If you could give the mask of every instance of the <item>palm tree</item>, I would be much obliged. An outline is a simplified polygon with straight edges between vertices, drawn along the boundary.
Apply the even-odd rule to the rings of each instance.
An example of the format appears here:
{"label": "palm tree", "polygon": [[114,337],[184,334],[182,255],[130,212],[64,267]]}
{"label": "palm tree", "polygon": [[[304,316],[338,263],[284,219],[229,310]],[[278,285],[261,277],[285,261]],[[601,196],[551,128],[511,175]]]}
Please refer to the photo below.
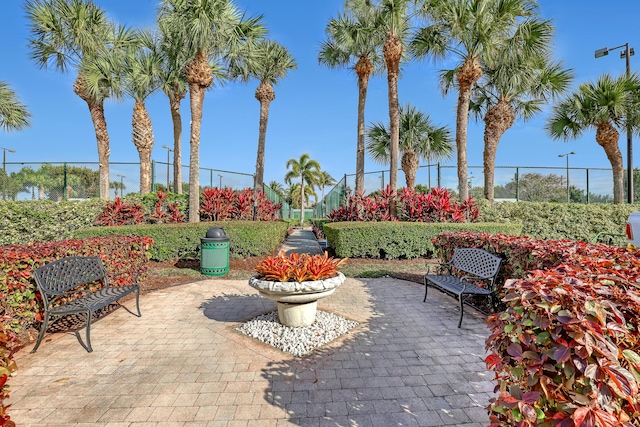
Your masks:
{"label": "palm tree", "polygon": [[[390,169],[389,185],[394,192],[397,188],[397,181],[399,146],[400,107],[398,97],[398,82],[400,71],[400,63],[402,59],[406,35],[409,27],[409,0],[382,0],[379,6],[379,24],[386,32],[386,37],[383,47],[383,53],[387,70],[389,115],[390,153],[389,151]],[[391,214],[395,215],[395,203],[391,203]]]}
{"label": "palm tree", "polygon": [[253,56],[252,61],[242,61],[236,64],[237,66],[230,69],[231,77],[238,77],[244,81],[254,77],[260,81],[255,93],[255,97],[260,104],[259,133],[255,175],[254,176],[254,191],[260,191],[263,185],[265,145],[270,103],[275,99],[275,92],[273,87],[278,81],[286,76],[289,71],[297,68],[296,61],[288,50],[277,42],[269,40],[261,40],[256,46],[254,51],[247,55]]}
{"label": "palm tree", "polygon": [[[402,154],[402,169],[405,175],[407,189],[415,189],[415,177],[421,158],[428,161],[437,160],[443,160],[452,157],[453,151],[452,138],[450,130],[446,126],[438,127],[432,124],[428,115],[427,115],[408,104],[404,108],[400,107],[399,150]],[[390,131],[384,124],[378,122],[373,124],[368,130],[368,138],[367,149],[374,161],[384,164],[390,161],[390,142],[391,138]]]}
{"label": "palm tree", "polygon": [[216,68],[237,60],[246,43],[253,43],[264,34],[265,30],[259,22],[262,17],[244,19],[242,14],[230,0],[163,0],[160,6],[159,17],[159,25],[181,42],[181,48],[188,59],[183,72],[189,88],[191,116],[189,190],[189,222],[199,222],[199,150],[202,113],[205,91],[214,84],[214,70],[209,61],[213,61]]}
{"label": "palm tree", "polygon": [[494,177],[495,159],[498,145],[503,134],[512,126],[516,119],[528,120],[540,112],[543,105],[567,89],[572,79],[571,71],[563,68],[561,64],[552,62],[549,58],[551,48],[553,27],[550,22],[537,19],[527,19],[520,25],[514,37],[505,42],[500,49],[500,61],[485,69],[484,76],[479,81],[473,92],[470,104],[470,110],[477,120],[481,118],[485,121],[484,142],[484,196],[489,200],[494,200]]}
{"label": "palm tree", "polygon": [[589,82],[581,84],[576,91],[568,96],[553,107],[552,114],[547,123],[546,130],[552,138],[566,140],[575,139],[582,135],[587,129],[596,128],[595,140],[603,148],[611,164],[613,173],[613,189],[614,203],[623,203],[624,191],[624,169],[622,155],[618,144],[619,134],[618,129],[623,129],[626,125],[625,119],[627,110],[631,104],[636,102],[636,94],[640,89],[640,77],[636,74],[614,78],[608,74],[604,74],[595,82]]}
{"label": "palm tree", "polygon": [[124,79],[123,91],[134,99],[132,123],[133,130],[132,134],[133,142],[137,149],[140,159],[140,194],[148,194],[151,190],[151,153],[154,143],[154,137],[152,123],[145,104],[146,99],[161,86],[161,74],[162,58],[156,50],[156,46],[152,36],[148,31],[139,31],[137,34],[138,44],[127,51],[122,72]]}
{"label": "palm tree", "polygon": [[284,198],[284,189],[282,184],[276,181],[271,181],[268,186],[268,187],[276,193],[280,198]]}
{"label": "palm tree", "polygon": [[[301,198],[300,183],[293,183],[288,190],[290,193],[293,208],[301,208]],[[317,203],[317,194],[312,186],[305,184],[304,190],[304,194],[305,206],[309,203],[311,197],[314,197]]]}
{"label": "palm tree", "polygon": [[384,34],[377,25],[375,11],[370,0],[347,0],[344,9],[344,13],[329,21],[325,31],[327,38],[321,45],[318,62],[331,68],[346,67],[354,70],[358,80],[358,106],[355,192],[359,194],[364,191],[365,149],[365,107],[369,78],[382,69],[382,59],[380,49],[384,40]]}
{"label": "palm tree", "polygon": [[[498,47],[506,40],[512,37],[518,20],[533,15],[537,8],[535,0],[449,0],[424,2],[421,12],[430,19],[430,25],[419,29],[414,35],[410,44],[412,52],[418,59],[431,55],[437,59],[442,59],[451,54],[459,59],[458,65],[453,70],[447,70],[442,73],[442,89],[444,95],[454,86],[458,91],[456,119],[456,139],[459,195],[464,201],[468,196],[467,157],[467,130],[471,92],[473,87],[483,74],[483,66],[500,60]],[[455,80],[455,84],[447,84]]]}
{"label": "palm tree", "polygon": [[173,191],[177,194],[182,194],[182,152],[181,148],[182,130],[182,120],[180,110],[181,102],[185,97],[187,93],[187,83],[183,72],[187,59],[184,52],[181,47],[184,43],[179,39],[180,33],[172,33],[170,28],[167,28],[159,22],[161,37],[159,44],[159,52],[163,60],[161,84],[161,88],[168,98],[173,127],[174,144],[173,149],[174,186]]}
{"label": "palm tree", "polygon": [[6,131],[16,130],[20,130],[30,125],[29,119],[31,116],[26,106],[20,102],[16,94],[7,82],[0,81],[0,127]]}
{"label": "palm tree", "polygon": [[307,186],[311,187],[312,192],[317,180],[317,175],[321,169],[319,164],[317,161],[310,159],[309,154],[303,153],[298,161],[294,158],[288,160],[286,166],[289,170],[285,176],[285,183],[290,184],[294,178],[300,178],[300,188],[305,190],[299,192],[301,214],[300,223],[302,225],[304,221],[305,199],[302,195],[302,193],[307,193]]}
{"label": "palm tree", "polygon": [[[109,157],[110,153],[109,138],[104,111],[104,100],[112,95],[112,84],[117,83],[110,68],[106,68],[97,74],[87,75],[88,70],[93,68],[87,65],[87,61],[98,58],[102,66],[107,67],[111,65],[112,55],[118,53],[120,48],[131,43],[131,32],[122,27],[116,26],[108,20],[104,12],[91,1],[85,0],[27,0],[25,7],[31,24],[30,29],[29,47],[31,58],[42,68],[53,67],[65,73],[71,66],[77,70],[77,76],[73,88],[75,93],[87,103],[95,131],[98,150],[100,177],[100,198],[107,200],[109,196]],[[94,79],[93,90],[88,89],[88,79]]]}
{"label": "palm tree", "polygon": [[324,208],[325,204],[324,195],[324,191],[325,187],[331,186],[336,183],[335,179],[326,171],[320,171],[317,176],[317,184],[321,190],[321,198],[322,208],[321,212],[324,217]]}

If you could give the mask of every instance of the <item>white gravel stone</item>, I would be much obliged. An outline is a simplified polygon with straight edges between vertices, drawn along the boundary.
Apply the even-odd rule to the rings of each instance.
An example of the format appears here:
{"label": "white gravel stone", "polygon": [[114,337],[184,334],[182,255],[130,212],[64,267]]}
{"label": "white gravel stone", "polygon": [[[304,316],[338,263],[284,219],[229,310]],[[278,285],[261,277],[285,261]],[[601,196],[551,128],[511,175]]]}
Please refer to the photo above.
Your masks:
{"label": "white gravel stone", "polygon": [[241,325],[236,330],[243,334],[259,340],[267,344],[298,357],[308,354],[314,349],[332,341],[360,324],[329,312],[317,311],[315,321],[311,326],[295,328],[285,326],[279,323],[277,310],[257,317]]}

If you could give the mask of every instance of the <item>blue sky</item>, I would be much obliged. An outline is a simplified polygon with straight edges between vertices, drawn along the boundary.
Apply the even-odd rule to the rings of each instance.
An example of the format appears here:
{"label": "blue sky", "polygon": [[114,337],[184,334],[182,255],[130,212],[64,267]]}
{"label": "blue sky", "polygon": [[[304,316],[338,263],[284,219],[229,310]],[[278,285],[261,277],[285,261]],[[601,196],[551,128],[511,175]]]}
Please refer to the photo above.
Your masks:
{"label": "blue sky", "polygon": [[[287,47],[298,61],[298,69],[292,72],[275,87],[276,98],[271,105],[265,155],[265,182],[283,182],[287,160],[307,153],[336,179],[355,172],[357,85],[355,77],[349,70],[332,70],[318,64],[317,55],[327,22],[342,9],[343,0],[302,1],[298,0],[239,0],[237,5],[251,15],[262,14],[270,36]],[[0,146],[17,150],[7,154],[7,162],[94,162],[98,159],[95,137],[86,104],[71,91],[75,73],[63,74],[52,69],[41,70],[31,61],[27,49],[28,23],[20,0],[5,0],[2,5],[0,35],[3,45],[0,79],[9,83],[32,114],[32,126],[21,132],[0,132]],[[594,0],[539,0],[541,14],[555,23],[555,57],[575,72],[573,88],[606,72],[618,75],[625,71],[625,63],[617,51],[604,58],[594,59],[594,51],[599,48],[616,46],[629,42],[631,46],[640,49],[640,34],[637,30],[640,2],[632,0],[616,0],[605,3]],[[254,96],[258,81],[247,84],[231,83],[206,92],[200,152],[200,167],[254,173],[258,131],[259,105]],[[543,129],[548,110],[528,123],[518,122],[503,136],[497,155],[496,166],[556,166],[561,174],[566,163],[558,154],[576,151],[570,158],[571,167],[590,168],[610,168],[603,149],[595,143],[595,131],[589,131],[579,140],[567,142],[549,140]],[[435,123],[455,127],[455,92],[442,98],[437,83],[438,70],[448,64],[405,63],[398,91],[401,104],[410,102],[429,115]],[[138,162],[138,154],[131,140],[132,101],[128,99],[121,102],[107,100],[105,108],[111,143],[111,162]],[[95,0],[113,20],[131,26],[153,26],[158,0]],[[166,162],[167,152],[161,145],[172,145],[172,126],[166,97],[160,93],[148,99],[147,105],[154,127],[155,141],[152,159]],[[386,77],[382,75],[370,80],[366,111],[367,124],[376,121],[388,122]],[[482,166],[483,124],[470,121],[468,132],[468,158],[470,166]],[[186,98],[182,106],[184,128],[182,145],[184,164],[188,162],[189,106]],[[366,171],[389,169],[366,158]],[[626,166],[626,140],[623,132],[620,143]],[[631,70],[636,70],[640,57],[631,57]],[[636,150],[635,167],[640,163],[640,150]],[[251,179],[245,179],[241,186],[251,186]],[[454,159],[446,165],[456,166]],[[201,184],[209,181],[201,176]]]}

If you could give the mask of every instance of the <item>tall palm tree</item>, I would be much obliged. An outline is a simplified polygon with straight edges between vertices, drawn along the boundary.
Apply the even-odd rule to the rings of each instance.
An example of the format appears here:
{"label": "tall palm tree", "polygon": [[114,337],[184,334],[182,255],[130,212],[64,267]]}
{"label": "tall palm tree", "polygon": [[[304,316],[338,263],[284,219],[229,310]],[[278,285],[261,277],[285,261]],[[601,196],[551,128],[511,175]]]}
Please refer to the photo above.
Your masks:
{"label": "tall palm tree", "polygon": [[[415,177],[421,158],[428,161],[435,160],[443,160],[452,157],[453,151],[452,138],[450,130],[446,126],[438,127],[431,123],[429,116],[418,110],[409,104],[400,108],[399,151],[402,155],[402,169],[405,175],[407,189],[415,189]],[[389,128],[380,122],[373,124],[368,130],[368,138],[367,149],[374,161],[384,164],[390,161],[390,144],[391,136]]]}
{"label": "tall palm tree", "polygon": [[154,137],[152,123],[145,104],[146,99],[160,87],[162,72],[162,56],[157,52],[155,42],[150,32],[142,30],[135,33],[138,40],[137,45],[127,50],[124,65],[122,70],[124,81],[123,89],[125,93],[134,99],[132,122],[133,129],[132,134],[133,142],[139,154],[140,162],[140,194],[148,194],[151,190],[151,153],[154,143]]}
{"label": "tall palm tree", "polygon": [[303,193],[307,193],[306,186],[310,186],[312,190],[317,181],[317,176],[321,168],[318,162],[310,158],[309,154],[305,153],[300,156],[299,161],[294,158],[288,160],[286,164],[288,171],[286,174],[284,179],[286,184],[291,184],[292,180],[296,178],[300,178],[300,189],[305,190],[299,192],[301,212],[300,223],[302,225],[304,221],[305,197],[303,197]]}
{"label": "tall palm tree", "polygon": [[551,22],[538,19],[528,19],[519,25],[514,37],[506,41],[500,48],[500,61],[486,67],[484,74],[473,91],[469,109],[476,119],[481,119],[485,122],[483,159],[484,175],[484,196],[489,200],[494,200],[494,179],[495,161],[498,145],[503,134],[512,126],[516,119],[528,120],[542,111],[542,106],[566,90],[572,81],[572,72],[549,59],[552,46],[552,36],[553,28]]}
{"label": "tall palm tree", "polygon": [[[300,189],[301,187],[300,183],[293,183],[288,189],[292,202],[291,206],[294,208],[301,208],[300,200],[301,202],[301,193]],[[317,202],[317,194],[314,189],[312,185],[305,184],[304,189],[304,193],[305,207],[309,201],[312,196]]]}
{"label": "tall palm tree", "polygon": [[255,93],[255,97],[260,104],[259,132],[256,165],[256,169],[254,177],[254,191],[261,191],[263,184],[264,172],[266,132],[268,123],[270,102],[275,99],[275,92],[273,86],[277,84],[279,80],[285,77],[289,71],[297,68],[296,62],[292,55],[283,45],[271,40],[260,40],[254,50],[247,54],[254,57],[249,61],[239,61],[230,70],[231,77],[237,77],[244,81],[254,77],[260,82]]}
{"label": "tall palm tree", "polygon": [[184,43],[180,38],[180,34],[172,31],[160,22],[159,24],[161,37],[159,41],[159,52],[163,60],[161,84],[161,88],[168,98],[173,127],[173,136],[174,142],[173,151],[174,185],[173,191],[177,194],[182,194],[182,152],[181,148],[182,130],[182,120],[180,110],[182,100],[186,97],[187,91],[187,83],[183,71],[188,58],[186,57],[185,52],[181,47]]}
{"label": "tall palm tree", "polygon": [[[117,54],[122,47],[132,43],[132,33],[123,27],[117,26],[108,20],[104,11],[88,0],[27,0],[25,7],[30,23],[29,51],[32,59],[42,68],[53,67],[62,72],[75,67],[77,75],[73,88],[75,93],[87,103],[95,131],[98,151],[100,178],[100,198],[107,200],[109,196],[109,157],[110,153],[109,138],[104,111],[104,100],[112,94],[112,85],[118,81],[111,75],[107,78],[100,77],[91,91],[87,86],[87,79],[98,75],[89,76],[85,73],[90,67],[86,67],[87,60],[99,58],[103,66],[111,65],[111,55]],[[103,70],[102,75],[113,73]]]}
{"label": "tall palm tree", "polygon": [[[458,61],[456,68],[442,72],[442,89],[444,94],[455,87],[458,92],[456,119],[456,139],[458,174],[458,184],[460,199],[468,198],[467,155],[467,130],[471,92],[473,87],[483,74],[483,66],[500,60],[498,47],[506,40],[512,37],[519,19],[534,15],[537,8],[535,0],[448,0],[446,1],[425,1],[420,10],[429,20],[429,25],[418,30],[414,35],[410,44],[413,55],[420,59],[430,55],[435,59],[442,59],[452,54]],[[455,80],[455,84],[447,84]]]}
{"label": "tall palm tree", "polygon": [[[562,100],[553,107],[552,114],[547,123],[546,130],[552,138],[567,140],[579,138],[587,129],[596,128],[595,140],[603,148],[612,167],[613,175],[613,189],[614,203],[623,203],[624,193],[624,169],[622,155],[618,144],[619,134],[619,129],[624,129],[626,125],[625,119],[627,110],[631,104],[636,102],[637,93],[640,89],[640,77],[636,74],[614,78],[608,74],[604,74],[595,82],[589,82],[581,84],[576,91]],[[638,108],[636,103],[632,109]],[[630,123],[635,127],[636,123]]]}
{"label": "tall palm tree", "polygon": [[[409,28],[410,13],[409,7],[413,2],[409,0],[382,0],[379,6],[379,24],[386,32],[386,37],[383,47],[383,53],[387,70],[389,117],[390,150],[389,154],[390,168],[389,184],[392,190],[397,190],[397,182],[399,146],[400,107],[398,97],[398,81],[400,73],[400,64],[403,57],[406,35]],[[391,214],[395,215],[395,204],[391,203]]]}
{"label": "tall palm tree", "polygon": [[265,34],[264,27],[259,23],[261,16],[246,19],[231,0],[163,0],[160,6],[159,17],[160,26],[165,28],[179,40],[188,59],[184,69],[184,73],[189,89],[191,117],[189,186],[189,222],[199,222],[199,151],[203,104],[206,90],[212,86],[214,81],[214,72],[210,60],[220,67],[235,61],[246,43],[253,43]]}
{"label": "tall palm tree", "polygon": [[6,131],[16,130],[20,130],[31,125],[29,120],[31,116],[26,105],[22,104],[18,98],[15,92],[8,83],[0,80],[0,127]]}
{"label": "tall palm tree", "polygon": [[381,47],[384,41],[385,34],[377,25],[375,9],[370,0],[346,0],[344,8],[344,12],[337,17],[330,20],[325,31],[327,38],[321,45],[318,62],[331,68],[346,67],[354,70],[358,80],[358,106],[357,129],[356,172],[355,192],[359,194],[364,191],[365,149],[365,107],[369,78],[382,69]]}

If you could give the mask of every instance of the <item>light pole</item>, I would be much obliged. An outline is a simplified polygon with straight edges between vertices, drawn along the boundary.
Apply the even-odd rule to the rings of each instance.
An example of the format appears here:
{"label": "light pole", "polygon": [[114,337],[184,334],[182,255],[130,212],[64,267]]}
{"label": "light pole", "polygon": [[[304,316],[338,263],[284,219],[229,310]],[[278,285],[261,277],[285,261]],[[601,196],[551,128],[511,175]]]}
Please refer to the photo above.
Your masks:
{"label": "light pole", "polygon": [[[627,139],[627,203],[632,204],[634,199],[633,192],[633,178],[632,131],[629,121],[629,113],[627,113],[627,123],[626,123]],[[603,48],[595,51],[595,58],[599,58],[608,55],[609,51],[624,48],[624,50],[620,52],[620,57],[626,59],[626,74],[628,78],[630,75],[630,56],[634,55],[634,49],[629,47],[629,43],[625,43],[625,44],[611,48]]]}
{"label": "light pole", "polygon": [[3,200],[6,200],[6,180],[7,176],[6,169],[6,155],[7,151],[11,153],[15,153],[16,151],[11,149],[0,147],[3,151],[3,197],[2,195]]}
{"label": "light pole", "polygon": [[167,192],[171,190],[169,190],[170,180],[170,153],[175,151],[166,145],[163,145],[162,148],[167,149]]}
{"label": "light pole", "polygon": [[121,186],[120,188],[121,192],[121,197],[124,196],[124,188],[123,179],[127,177],[126,176],[119,174],[115,175],[120,178],[120,182]]}
{"label": "light pole", "polygon": [[219,189],[222,189],[222,180],[223,176],[220,174],[218,174],[219,178]]}
{"label": "light pole", "polygon": [[558,155],[558,157],[565,157],[566,159],[566,171],[567,177],[566,182],[567,202],[568,203],[570,203],[570,192],[569,171],[569,155],[574,155],[577,153],[575,152],[569,152],[571,153],[567,153]]}

